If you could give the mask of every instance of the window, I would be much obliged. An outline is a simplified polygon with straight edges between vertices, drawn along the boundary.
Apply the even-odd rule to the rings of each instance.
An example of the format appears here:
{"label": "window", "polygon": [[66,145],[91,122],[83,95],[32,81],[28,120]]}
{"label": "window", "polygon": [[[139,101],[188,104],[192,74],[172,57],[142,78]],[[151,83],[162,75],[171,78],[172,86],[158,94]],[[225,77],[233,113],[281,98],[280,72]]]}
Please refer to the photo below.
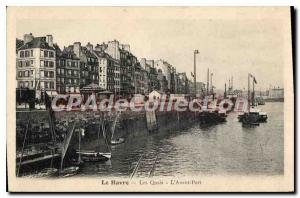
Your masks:
{"label": "window", "polygon": [[22,73],[23,72],[19,71],[18,76],[21,77],[22,77]]}
{"label": "window", "polygon": [[44,65],[44,61],[41,60],[40,62],[40,66],[43,67]]}
{"label": "window", "polygon": [[24,51],[20,51],[20,57],[24,57]]}
{"label": "window", "polygon": [[57,69],[57,74],[60,74],[60,69]]}
{"label": "window", "polygon": [[54,89],[54,82],[52,80],[50,83],[50,88],[53,89]]}
{"label": "window", "polygon": [[48,67],[48,61],[44,61],[44,66],[47,67]]}
{"label": "window", "polygon": [[50,71],[49,74],[52,79],[54,76],[54,72],[52,71]]}
{"label": "window", "polygon": [[33,67],[34,62],[32,59],[30,62],[31,67],[32,65]]}
{"label": "window", "polygon": [[42,57],[44,57],[44,50],[41,50],[40,55]]}
{"label": "window", "polygon": [[30,61],[26,61],[26,67],[30,66]]}
{"label": "window", "polygon": [[49,67],[53,67],[54,66],[54,62],[53,61],[49,61]]}
{"label": "window", "polygon": [[44,57],[48,57],[48,51],[44,51]]}
{"label": "window", "polygon": [[68,75],[71,75],[71,70],[68,70]]}
{"label": "window", "polygon": [[45,87],[46,89],[49,88],[49,83],[47,82],[45,82]]}
{"label": "window", "polygon": [[52,58],[54,57],[54,54],[51,50],[49,53],[49,57]]}
{"label": "window", "polygon": [[30,51],[30,56],[33,57],[33,50]]}

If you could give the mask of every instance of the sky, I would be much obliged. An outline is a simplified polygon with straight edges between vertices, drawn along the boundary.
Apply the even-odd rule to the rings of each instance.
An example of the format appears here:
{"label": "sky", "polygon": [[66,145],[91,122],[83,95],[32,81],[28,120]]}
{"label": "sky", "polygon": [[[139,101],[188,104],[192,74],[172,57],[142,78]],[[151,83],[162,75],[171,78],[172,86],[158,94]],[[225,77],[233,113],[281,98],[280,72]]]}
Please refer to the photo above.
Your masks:
{"label": "sky", "polygon": [[206,82],[207,68],[213,73],[213,85],[221,90],[232,75],[234,79],[234,88],[247,88],[247,76],[249,72],[257,78],[257,89],[264,90],[272,85],[283,87],[283,70],[285,62],[284,49],[285,45],[283,21],[275,17],[269,17],[272,12],[261,11],[268,17],[257,17],[258,10],[247,11],[244,18],[244,12],[237,11],[233,13],[219,8],[218,13],[222,13],[221,16],[214,11],[204,10],[193,10],[189,12],[167,12],[164,16],[161,11],[137,9],[132,11],[127,9],[119,10],[110,9],[106,10],[93,10],[87,13],[83,10],[73,14],[71,10],[66,9],[63,15],[60,9],[54,14],[42,17],[29,17],[17,20],[17,38],[22,39],[25,33],[31,33],[35,36],[53,35],[54,42],[62,48],[80,40],[83,46],[90,42],[94,45],[116,39],[125,44],[130,44],[131,51],[139,60],[144,57],[148,59],[164,59],[174,66],[178,72],[186,72],[190,80],[194,65],[193,54],[195,49],[199,50],[196,63],[197,67],[197,81]]}

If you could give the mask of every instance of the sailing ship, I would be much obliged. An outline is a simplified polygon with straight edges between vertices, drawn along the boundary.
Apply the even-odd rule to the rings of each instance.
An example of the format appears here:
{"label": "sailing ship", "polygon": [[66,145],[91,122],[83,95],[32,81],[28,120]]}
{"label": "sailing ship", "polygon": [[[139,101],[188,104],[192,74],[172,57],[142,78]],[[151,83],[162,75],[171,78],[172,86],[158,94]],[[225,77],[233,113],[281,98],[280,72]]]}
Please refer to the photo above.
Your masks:
{"label": "sailing ship", "polygon": [[[238,120],[243,123],[243,126],[253,125],[254,126],[258,126],[260,122],[266,122],[267,118],[267,114],[266,112],[262,112],[258,109],[256,108],[255,101],[255,84],[257,84],[257,82],[255,78],[252,74],[249,73],[248,76],[248,111],[238,115]],[[251,99],[252,105],[250,108],[250,78],[252,78],[252,82],[253,90]]]}
{"label": "sailing ship", "polygon": [[67,134],[62,147],[61,163],[60,166],[59,175],[65,177],[72,176],[77,174],[79,170],[79,167],[77,166],[72,166],[64,168],[64,159],[67,153],[71,139],[73,135],[75,129],[76,123],[76,121],[75,120],[71,129]]}
{"label": "sailing ship", "polygon": [[[212,79],[213,73],[209,74],[209,70],[208,68],[207,77],[207,92],[206,97],[208,101],[207,101],[206,105],[206,109],[204,109],[200,112],[199,117],[199,121],[200,125],[215,124],[226,122],[227,114],[226,110],[220,110],[219,106],[214,103],[215,102],[216,102],[215,98],[215,94],[213,90]],[[210,83],[211,87],[211,91],[209,91],[210,87],[209,85],[209,81],[210,80]],[[210,76],[212,77],[209,79],[209,75]]]}
{"label": "sailing ship", "polygon": [[51,141],[47,143],[32,144],[32,145],[28,144],[29,140],[28,139],[28,134],[30,130],[38,129],[31,124],[31,117],[29,113],[29,115],[26,127],[21,151],[17,151],[16,159],[17,169],[17,176],[19,176],[21,172],[31,171],[36,168],[43,167],[41,166],[47,165],[48,167],[42,170],[39,175],[42,176],[50,176],[55,175],[58,171],[58,169],[54,168],[54,161],[61,156],[60,150],[56,141],[55,135],[55,131],[53,126],[53,122],[51,114],[51,108],[48,112],[49,118],[49,130],[41,129],[39,130],[50,131]]}
{"label": "sailing ship", "polygon": [[114,120],[113,124],[111,128],[111,135],[112,133],[110,143],[112,145],[117,145],[125,142],[125,138],[120,137],[118,138],[117,138],[114,136],[116,128],[117,123],[120,115],[121,113],[121,111],[118,111]]}
{"label": "sailing ship", "polygon": [[110,152],[102,152],[95,150],[77,150],[76,152],[80,157],[82,161],[87,162],[93,162],[106,161],[111,159],[111,153],[110,148],[108,145],[106,134],[106,131],[104,114],[101,116],[100,117],[98,133],[98,138],[97,138],[99,146],[101,145],[100,138],[100,131],[102,130],[103,137],[105,144],[107,147],[109,151]]}

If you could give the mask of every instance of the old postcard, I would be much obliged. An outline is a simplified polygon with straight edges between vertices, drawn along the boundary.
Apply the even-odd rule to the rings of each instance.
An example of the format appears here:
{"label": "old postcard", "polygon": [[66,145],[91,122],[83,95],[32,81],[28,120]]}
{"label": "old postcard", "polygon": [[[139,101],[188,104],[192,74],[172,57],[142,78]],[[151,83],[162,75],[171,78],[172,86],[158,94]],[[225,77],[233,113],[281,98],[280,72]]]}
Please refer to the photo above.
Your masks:
{"label": "old postcard", "polygon": [[292,8],[288,7],[7,7],[7,149],[8,191],[13,192],[289,192],[294,191],[294,111],[292,33]]}

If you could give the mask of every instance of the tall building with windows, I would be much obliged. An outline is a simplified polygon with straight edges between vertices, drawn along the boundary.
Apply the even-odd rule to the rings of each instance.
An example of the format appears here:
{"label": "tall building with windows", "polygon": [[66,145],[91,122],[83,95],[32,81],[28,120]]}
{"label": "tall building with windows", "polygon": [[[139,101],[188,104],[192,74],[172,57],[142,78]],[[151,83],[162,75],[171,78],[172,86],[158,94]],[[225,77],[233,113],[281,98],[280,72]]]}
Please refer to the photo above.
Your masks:
{"label": "tall building with windows", "polygon": [[[112,92],[116,95],[120,95],[121,93],[121,71],[120,66],[121,62],[120,57],[120,45],[118,41],[114,40],[112,41],[110,41],[106,44],[104,43],[100,45],[97,45],[97,50],[100,49],[106,53],[110,56],[112,61],[111,64],[111,68],[107,70],[109,74],[109,76],[107,79],[108,86],[108,90],[112,91]],[[114,89],[112,90],[111,89],[112,83],[114,83]],[[111,75],[113,71],[114,75],[113,78]]]}
{"label": "tall building with windows", "polygon": [[41,91],[52,91],[48,93],[53,93],[56,89],[56,58],[55,49],[53,45],[53,36],[49,35],[42,37],[34,37],[31,33],[24,35],[23,41],[17,39],[16,45],[17,49],[16,51],[17,59],[16,57],[17,79],[17,88],[27,88],[36,90],[37,98],[41,96]]}
{"label": "tall building with windows", "polygon": [[79,86],[80,78],[80,60],[73,51],[68,51],[66,47],[62,52],[58,45],[54,44],[54,46],[56,50],[56,88],[57,92],[62,94],[69,93],[79,93],[79,89],[80,85]]}
{"label": "tall building with windows", "polygon": [[93,49],[93,45],[89,44],[88,42],[87,46],[81,46],[81,42],[76,42],[72,45],[68,46],[68,48],[66,48],[67,51],[75,54],[80,60],[80,80],[79,84],[80,88],[90,84],[99,84],[99,75],[98,68],[99,70],[98,58],[92,53]]}
{"label": "tall building with windows", "polygon": [[144,76],[142,68],[140,64],[138,62],[135,66],[134,73],[134,89],[135,87],[134,93],[137,94],[144,94]]}
{"label": "tall building with windows", "polygon": [[168,63],[168,62],[161,59],[160,60],[156,60],[154,63],[155,67],[158,71],[159,68],[161,70],[163,75],[165,76],[168,83],[168,91],[170,92],[173,87],[173,85],[171,84],[173,80],[172,79],[172,65]]}
{"label": "tall building with windows", "polygon": [[114,79],[115,71],[114,73],[115,67],[115,62],[117,65],[117,61],[114,59],[108,54],[103,50],[103,46],[98,44],[97,44],[94,49],[93,52],[98,59],[99,67],[99,87],[100,87],[113,93],[114,93],[115,89],[115,83]]}
{"label": "tall building with windows", "polygon": [[187,72],[184,72],[176,74],[178,75],[177,82],[177,93],[182,94],[188,94],[189,92],[189,84],[188,79],[186,73]]}

